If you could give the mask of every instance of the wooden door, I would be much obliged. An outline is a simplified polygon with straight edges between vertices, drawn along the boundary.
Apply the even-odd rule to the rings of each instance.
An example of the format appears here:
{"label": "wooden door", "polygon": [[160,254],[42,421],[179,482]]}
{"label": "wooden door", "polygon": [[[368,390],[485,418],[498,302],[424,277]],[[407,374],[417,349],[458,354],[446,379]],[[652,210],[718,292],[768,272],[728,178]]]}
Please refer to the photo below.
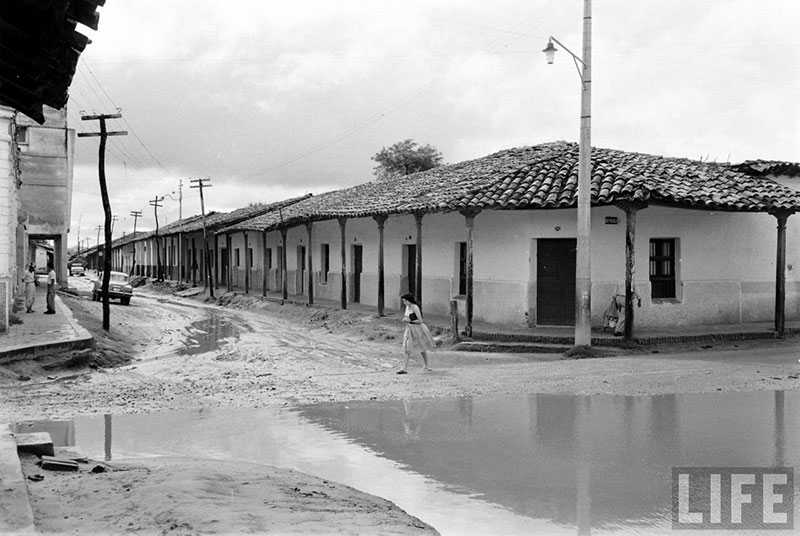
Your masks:
{"label": "wooden door", "polygon": [[576,239],[538,239],[537,244],[537,325],[561,325],[565,326],[574,325],[575,319],[575,285]]}
{"label": "wooden door", "polygon": [[363,269],[363,245],[353,245],[352,249],[353,277],[352,288],[353,286],[353,303],[360,303],[360,280]]}

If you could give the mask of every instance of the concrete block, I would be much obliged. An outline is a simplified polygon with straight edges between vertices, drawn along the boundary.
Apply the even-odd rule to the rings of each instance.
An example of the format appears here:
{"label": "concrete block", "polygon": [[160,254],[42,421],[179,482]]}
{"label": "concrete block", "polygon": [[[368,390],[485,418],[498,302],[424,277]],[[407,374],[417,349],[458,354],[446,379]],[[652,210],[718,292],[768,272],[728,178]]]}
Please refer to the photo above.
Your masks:
{"label": "concrete block", "polygon": [[45,455],[41,457],[41,465],[42,469],[69,471],[78,471],[78,462],[69,459],[57,458],[53,456]]}
{"label": "concrete block", "polygon": [[28,452],[40,456],[54,456],[54,446],[49,432],[36,432],[34,433],[14,434],[15,439],[18,451]]}

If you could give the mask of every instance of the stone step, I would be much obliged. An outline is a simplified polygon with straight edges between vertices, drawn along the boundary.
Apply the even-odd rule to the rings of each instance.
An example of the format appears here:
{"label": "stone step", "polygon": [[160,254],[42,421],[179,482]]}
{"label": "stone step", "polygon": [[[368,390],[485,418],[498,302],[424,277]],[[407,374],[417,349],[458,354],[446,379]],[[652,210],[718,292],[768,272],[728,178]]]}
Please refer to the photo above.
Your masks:
{"label": "stone step", "polygon": [[34,432],[32,433],[26,433],[14,434],[14,438],[19,451],[31,453],[40,456],[46,455],[50,456],[54,456],[54,446],[49,432]]}

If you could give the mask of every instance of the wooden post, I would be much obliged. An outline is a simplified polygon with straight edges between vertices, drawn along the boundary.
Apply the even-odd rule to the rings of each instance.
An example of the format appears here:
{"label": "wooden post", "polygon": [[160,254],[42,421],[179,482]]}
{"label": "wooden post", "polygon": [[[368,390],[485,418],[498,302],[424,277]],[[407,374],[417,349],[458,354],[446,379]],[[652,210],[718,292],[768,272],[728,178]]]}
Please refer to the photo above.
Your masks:
{"label": "wooden post", "polygon": [[423,212],[415,212],[414,214],[416,225],[416,256],[417,260],[416,265],[416,290],[415,288],[417,302],[420,308],[422,307],[422,224]]}
{"label": "wooden post", "polygon": [[214,267],[214,288],[219,289],[219,265],[221,258],[219,255],[219,243],[218,236],[215,232],[214,239],[215,244],[214,249],[214,260],[215,258]]}
{"label": "wooden post", "polygon": [[285,301],[288,297],[287,263],[287,229],[283,226],[280,230],[282,242],[281,269],[282,299]]}
{"label": "wooden post", "polygon": [[243,231],[244,249],[245,275],[245,294],[249,294],[250,280],[250,263],[248,257],[249,244],[248,243],[248,235],[246,231]]}
{"label": "wooden post", "polygon": [[474,218],[481,211],[469,210],[465,210],[460,213],[465,216],[468,233],[466,250],[466,316],[465,335],[472,338],[472,328],[474,305],[474,291],[473,249]]}
{"label": "wooden post", "polygon": [[227,282],[227,290],[229,293],[232,289],[232,274],[234,268],[232,262],[233,258],[232,245],[232,238],[230,234],[226,233],[226,241],[228,261]]}
{"label": "wooden post", "polygon": [[192,287],[196,287],[196,262],[197,252],[195,239],[193,235],[191,245],[192,243],[192,259],[190,267],[192,284]]}
{"label": "wooden post", "polygon": [[460,342],[460,337],[458,327],[458,304],[456,300],[451,300],[450,303],[451,330],[453,335],[453,342]]}
{"label": "wooden post", "polygon": [[384,256],[384,235],[385,223],[388,217],[387,215],[377,215],[372,217],[376,222],[378,227],[379,235],[378,262],[378,294],[377,298],[378,312],[378,316],[384,316],[385,302],[385,279]]}
{"label": "wooden post", "polygon": [[[109,287],[111,267],[112,216],[105,174],[105,150],[108,136],[128,135],[126,131],[117,131],[109,132],[106,127],[106,119],[121,118],[121,114],[107,114],[86,116],[82,115],[81,120],[100,120],[100,133],[78,133],[78,137],[100,136],[98,156],[98,169],[102,203],[104,212],[104,233],[105,241],[103,249],[104,253],[102,292],[102,308],[103,312],[102,327],[107,332],[110,328],[110,311],[108,291]],[[98,244],[100,228],[98,226]]]}
{"label": "wooden post", "polygon": [[308,273],[307,280],[308,285],[307,298],[307,305],[313,305],[314,301],[313,272],[312,259],[313,255],[312,248],[313,222],[310,221],[306,223],[308,247],[307,248],[307,269]]}
{"label": "wooden post", "polygon": [[268,270],[267,247],[267,232],[265,229],[262,233],[263,242],[262,251],[262,272],[263,270],[262,279],[262,297],[266,297],[267,286],[268,280]]}
{"label": "wooden post", "polygon": [[626,253],[625,268],[625,321],[623,339],[627,341],[631,341],[633,337],[634,315],[634,298],[635,292],[634,288],[635,268],[635,234],[636,212],[646,207],[646,204],[633,202],[621,202],[616,205],[626,213],[626,245],[625,249]]}
{"label": "wooden post", "polygon": [[340,236],[341,250],[340,254],[341,258],[341,274],[340,297],[340,305],[343,310],[347,309],[347,278],[346,255],[346,250],[347,246],[346,239],[346,226],[347,218],[341,216],[338,220],[340,228]]}
{"label": "wooden post", "polygon": [[779,211],[772,214],[777,218],[777,248],[776,269],[775,324],[775,330],[779,338],[783,338],[785,334],[785,289],[786,239],[786,225],[788,217],[793,213],[789,211]]}

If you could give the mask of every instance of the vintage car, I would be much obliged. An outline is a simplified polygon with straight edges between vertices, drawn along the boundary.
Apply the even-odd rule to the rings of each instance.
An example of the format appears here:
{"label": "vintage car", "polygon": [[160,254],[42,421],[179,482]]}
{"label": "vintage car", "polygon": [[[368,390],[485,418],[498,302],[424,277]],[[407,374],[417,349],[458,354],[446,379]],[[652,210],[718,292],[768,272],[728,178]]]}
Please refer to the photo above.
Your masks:
{"label": "vintage car", "polygon": [[73,261],[75,262],[70,263],[68,267],[70,276],[81,276],[85,275],[85,266],[83,262],[77,261]]}
{"label": "vintage car", "polygon": [[[128,280],[128,275],[122,272],[110,271],[110,278],[108,288],[108,295],[109,299],[119,299],[122,305],[128,305],[133,294],[133,290],[131,285]],[[99,272],[97,280],[93,283],[92,298],[95,301],[100,301],[102,296],[103,272]]]}

